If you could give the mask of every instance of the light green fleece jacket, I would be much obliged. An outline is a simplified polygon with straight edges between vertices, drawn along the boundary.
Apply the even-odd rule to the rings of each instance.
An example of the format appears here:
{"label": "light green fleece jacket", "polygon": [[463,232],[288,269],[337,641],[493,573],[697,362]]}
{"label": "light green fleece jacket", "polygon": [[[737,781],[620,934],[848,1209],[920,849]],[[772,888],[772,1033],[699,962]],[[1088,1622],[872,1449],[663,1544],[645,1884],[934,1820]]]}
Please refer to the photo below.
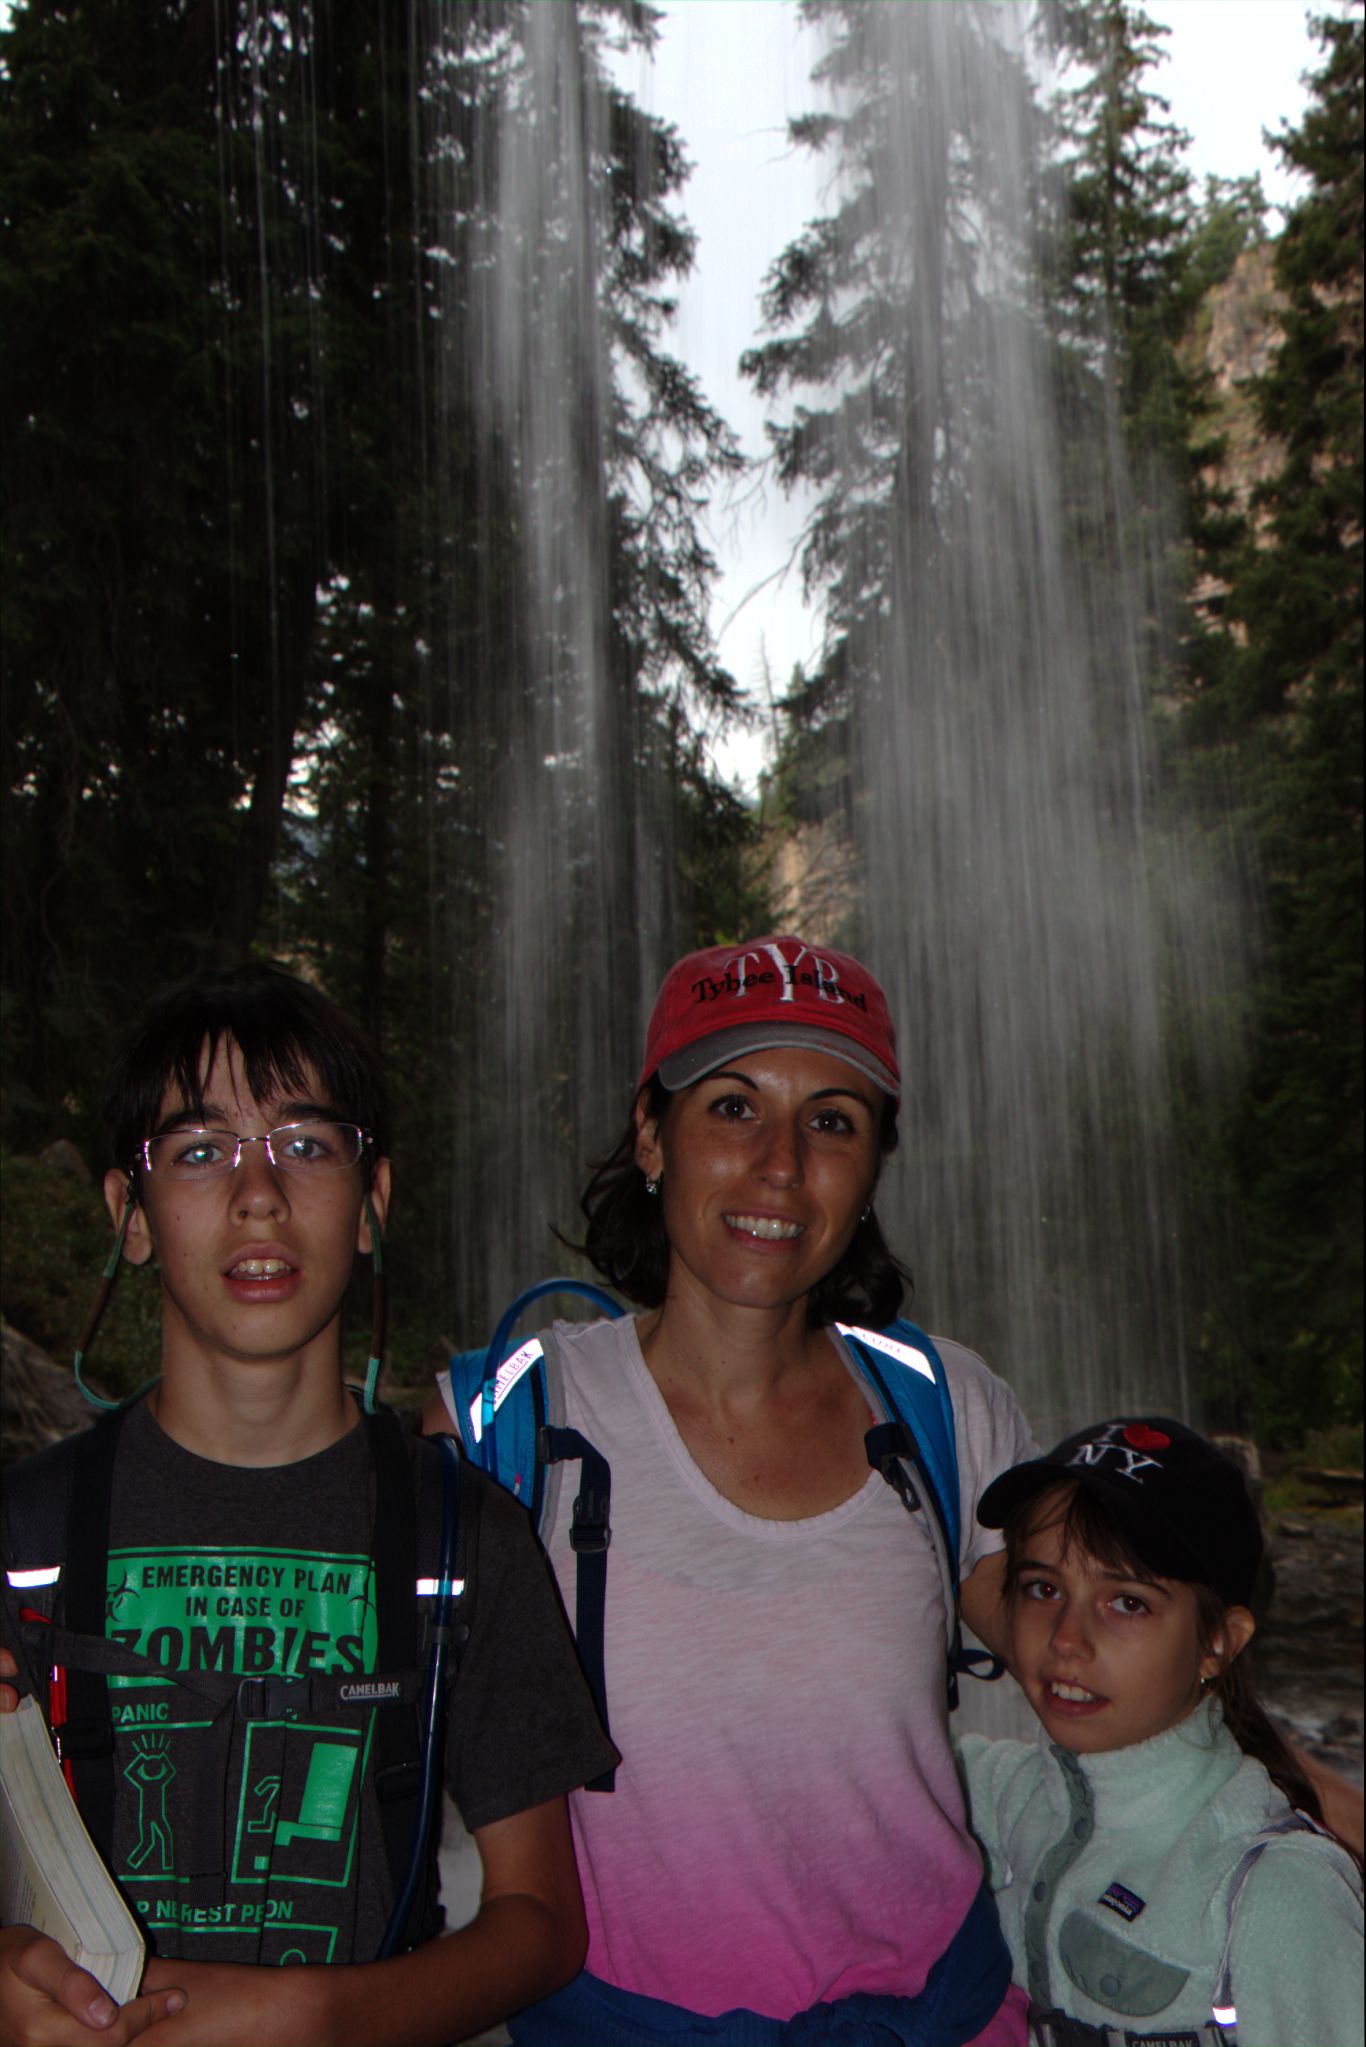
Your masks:
{"label": "light green fleece jacket", "polygon": [[[1229,1936],[1229,1889],[1253,1837],[1291,1809],[1260,1764],[1242,1754],[1211,1701],[1175,1728],[1126,1749],[1082,1758],[1054,1746],[964,1736],[959,1744],[972,1827],[984,1850],[1015,1972],[1036,2007],[1111,2029],[1118,2043],[1208,2041],[1220,1965]],[[1347,1854],[1318,1833],[1303,1831],[1272,1837],[1243,1878],[1232,1925],[1230,2002],[1237,2008],[1237,2047],[1363,2047],[1363,1920],[1361,1879]]]}

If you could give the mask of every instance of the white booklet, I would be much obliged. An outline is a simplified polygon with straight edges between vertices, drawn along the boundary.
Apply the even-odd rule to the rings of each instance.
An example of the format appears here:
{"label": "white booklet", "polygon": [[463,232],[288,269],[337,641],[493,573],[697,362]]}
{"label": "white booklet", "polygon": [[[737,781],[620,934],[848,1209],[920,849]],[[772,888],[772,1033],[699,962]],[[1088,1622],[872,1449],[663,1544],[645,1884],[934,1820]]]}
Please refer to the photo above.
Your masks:
{"label": "white booklet", "polygon": [[29,1924],[56,1940],[73,1960],[94,1974],[119,2005],[136,1993],[144,1965],[144,1941],[139,1925],[115,1884],[81,1820],[53,1748],[41,1711],[31,1696],[25,1696],[14,1713],[0,1713],[0,1924]]}

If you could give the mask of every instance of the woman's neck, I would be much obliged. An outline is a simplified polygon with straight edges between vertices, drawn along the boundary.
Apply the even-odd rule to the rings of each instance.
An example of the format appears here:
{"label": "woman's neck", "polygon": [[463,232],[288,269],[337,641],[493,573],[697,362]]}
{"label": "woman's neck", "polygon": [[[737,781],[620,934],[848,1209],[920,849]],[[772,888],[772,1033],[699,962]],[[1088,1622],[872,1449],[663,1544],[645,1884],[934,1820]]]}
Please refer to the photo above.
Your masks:
{"label": "woman's neck", "polygon": [[795,1378],[801,1378],[830,1357],[830,1341],[823,1331],[808,1329],[805,1299],[775,1307],[756,1307],[724,1301],[671,1275],[669,1293],[663,1305],[638,1319],[637,1328],[642,1355],[662,1391],[672,1384],[686,1384],[696,1402],[718,1405],[761,1403]]}
{"label": "woman's neck", "polygon": [[864,1436],[874,1416],[826,1330],[806,1328],[805,1301],[780,1311],[692,1301],[682,1289],[652,1315],[641,1318],[637,1330],[645,1363],[693,1460],[720,1494],[747,1512],[768,1519],[804,1519],[832,1510],[861,1489],[869,1475]]}

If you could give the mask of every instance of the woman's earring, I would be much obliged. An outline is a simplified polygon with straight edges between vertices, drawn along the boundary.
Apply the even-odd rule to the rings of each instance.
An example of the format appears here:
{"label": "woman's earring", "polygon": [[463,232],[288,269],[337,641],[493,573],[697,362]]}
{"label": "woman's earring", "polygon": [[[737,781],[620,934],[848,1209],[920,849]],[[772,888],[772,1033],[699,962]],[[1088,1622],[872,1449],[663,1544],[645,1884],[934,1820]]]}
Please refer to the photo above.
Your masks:
{"label": "woman's earring", "polygon": [[658,1196],[660,1185],[659,1177],[652,1178],[647,1175],[645,1181],[645,1190],[649,1196]]}
{"label": "woman's earring", "polygon": [[860,1218],[860,1222],[866,1222],[870,1217],[872,1213],[872,1209],[871,1204],[862,1211]]}

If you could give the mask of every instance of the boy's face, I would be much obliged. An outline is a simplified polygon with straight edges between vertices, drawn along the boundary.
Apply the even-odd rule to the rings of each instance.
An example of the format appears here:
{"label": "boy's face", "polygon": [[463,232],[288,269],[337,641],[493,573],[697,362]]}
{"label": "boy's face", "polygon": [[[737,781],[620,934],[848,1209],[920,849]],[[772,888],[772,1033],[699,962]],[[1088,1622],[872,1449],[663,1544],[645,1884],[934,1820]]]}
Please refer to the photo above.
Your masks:
{"label": "boy's face", "polygon": [[[340,1305],[356,1251],[372,1248],[360,1165],[310,1175],[276,1169],[262,1143],[244,1146],[236,1169],[188,1182],[145,1171],[125,1243],[125,1256],[138,1265],[157,1252],[163,1292],[163,1370],[173,1372],[183,1364],[250,1364],[291,1359],[339,1368],[338,1330]],[[345,1117],[345,1112],[325,1098],[315,1072],[305,1067],[305,1093],[259,1102],[251,1095],[236,1042],[224,1041],[202,1073],[203,1115],[193,1112],[173,1088],[164,1097],[154,1135],[200,1123],[257,1138],[284,1124],[317,1116]],[[113,1170],[105,1180],[106,1199],[116,1224],[123,1218],[127,1176]],[[388,1161],[377,1164],[369,1199],[382,1226],[389,1192]]]}

